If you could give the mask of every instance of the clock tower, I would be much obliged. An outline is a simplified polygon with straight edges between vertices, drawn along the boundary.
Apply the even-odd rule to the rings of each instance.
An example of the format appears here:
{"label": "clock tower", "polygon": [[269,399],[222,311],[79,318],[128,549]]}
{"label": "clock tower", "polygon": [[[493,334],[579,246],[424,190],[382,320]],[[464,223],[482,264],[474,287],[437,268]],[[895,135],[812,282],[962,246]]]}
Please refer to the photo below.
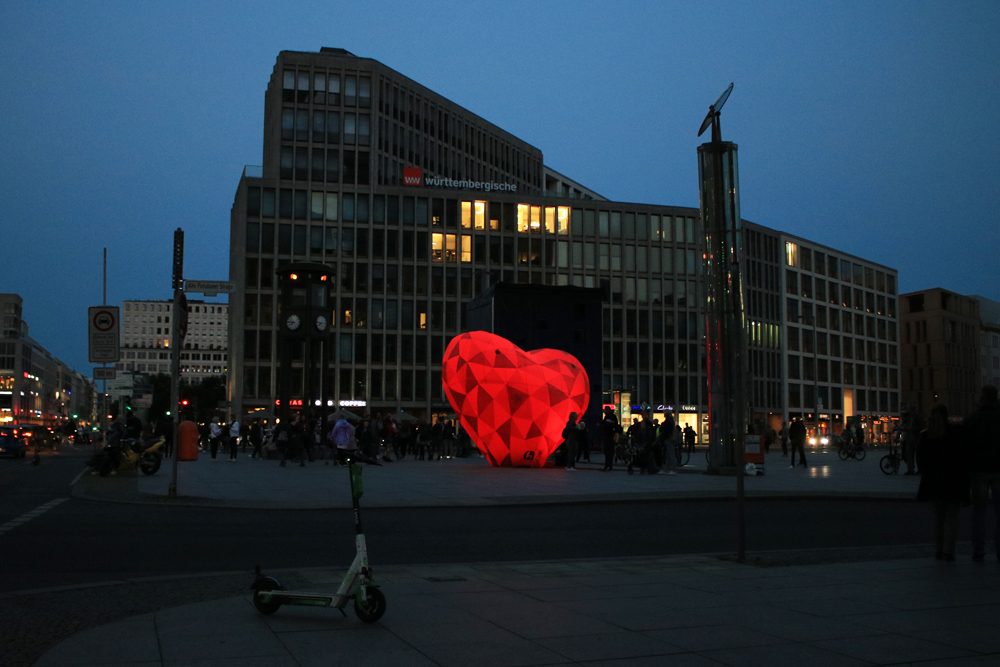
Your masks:
{"label": "clock tower", "polygon": [[278,354],[277,383],[279,403],[277,413],[281,419],[289,419],[294,411],[323,420],[334,391],[327,373],[333,353],[332,327],[334,314],[330,298],[333,280],[329,266],[315,263],[291,263],[280,266],[276,271],[279,279],[280,297],[278,301]]}

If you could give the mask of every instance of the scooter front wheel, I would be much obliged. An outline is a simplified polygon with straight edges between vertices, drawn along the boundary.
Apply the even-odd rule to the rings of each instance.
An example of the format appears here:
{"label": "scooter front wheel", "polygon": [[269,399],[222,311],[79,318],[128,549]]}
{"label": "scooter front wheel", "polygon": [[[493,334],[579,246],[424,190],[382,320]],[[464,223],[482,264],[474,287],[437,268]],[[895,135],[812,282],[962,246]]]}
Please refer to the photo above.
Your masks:
{"label": "scooter front wheel", "polygon": [[159,457],[152,455],[145,455],[140,459],[139,466],[141,471],[147,476],[155,474],[161,466],[161,460]]}
{"label": "scooter front wheel", "polygon": [[359,619],[366,623],[373,623],[377,621],[384,615],[386,608],[386,600],[384,594],[377,588],[370,586],[366,588],[366,597],[364,606],[362,606],[357,598],[355,600],[355,612]]}
{"label": "scooter front wheel", "polygon": [[282,590],[282,586],[277,580],[272,577],[259,577],[253,586],[253,603],[258,612],[265,615],[270,615],[276,612],[280,607],[282,603],[269,601],[265,602],[260,600],[258,596],[258,591],[263,591]]}

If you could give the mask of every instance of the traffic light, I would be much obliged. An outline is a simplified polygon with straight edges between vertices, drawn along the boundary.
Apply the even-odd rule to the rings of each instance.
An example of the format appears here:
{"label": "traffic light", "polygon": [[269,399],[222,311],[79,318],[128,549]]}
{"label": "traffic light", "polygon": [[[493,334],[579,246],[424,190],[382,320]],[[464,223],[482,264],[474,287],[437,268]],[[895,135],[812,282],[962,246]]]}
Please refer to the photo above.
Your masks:
{"label": "traffic light", "polygon": [[131,401],[131,397],[125,395],[124,400],[125,407],[127,411],[131,411],[132,409]]}

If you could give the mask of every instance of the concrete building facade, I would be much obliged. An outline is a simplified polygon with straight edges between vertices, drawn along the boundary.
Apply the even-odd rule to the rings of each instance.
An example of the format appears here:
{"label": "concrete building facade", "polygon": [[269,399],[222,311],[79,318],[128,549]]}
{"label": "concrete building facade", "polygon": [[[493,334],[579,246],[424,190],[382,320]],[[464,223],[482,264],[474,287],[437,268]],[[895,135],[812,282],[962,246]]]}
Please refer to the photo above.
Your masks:
{"label": "concrete building facade", "polygon": [[926,418],[935,404],[944,403],[953,417],[965,417],[975,409],[982,372],[980,361],[980,312],[978,300],[939,288],[934,288],[901,295],[903,400]]}
{"label": "concrete building facade", "polygon": [[[122,303],[122,345],[119,362],[115,365],[120,372],[146,374],[171,373],[171,336],[173,302],[169,300],[130,300]],[[181,355],[181,380],[187,382],[196,382],[206,377],[223,375],[227,372],[228,358],[228,304],[204,303],[200,300],[188,300],[188,326]]]}

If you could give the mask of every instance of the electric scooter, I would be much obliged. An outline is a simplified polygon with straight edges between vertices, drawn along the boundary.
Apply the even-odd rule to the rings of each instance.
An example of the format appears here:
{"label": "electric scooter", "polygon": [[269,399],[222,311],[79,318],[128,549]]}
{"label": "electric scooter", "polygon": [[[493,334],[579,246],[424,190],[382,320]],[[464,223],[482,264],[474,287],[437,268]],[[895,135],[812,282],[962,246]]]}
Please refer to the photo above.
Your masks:
{"label": "electric scooter", "polygon": [[273,577],[263,575],[257,565],[255,579],[251,587],[253,591],[253,603],[258,612],[265,615],[273,614],[283,605],[293,605],[335,607],[345,615],[344,608],[352,598],[356,614],[362,622],[371,623],[378,621],[386,611],[386,598],[373,581],[373,574],[368,562],[365,537],[362,529],[359,500],[363,494],[362,469],[355,459],[378,465],[377,459],[370,459],[354,454],[348,460],[348,465],[356,532],[356,556],[336,593],[320,593],[284,591],[279,581]]}

